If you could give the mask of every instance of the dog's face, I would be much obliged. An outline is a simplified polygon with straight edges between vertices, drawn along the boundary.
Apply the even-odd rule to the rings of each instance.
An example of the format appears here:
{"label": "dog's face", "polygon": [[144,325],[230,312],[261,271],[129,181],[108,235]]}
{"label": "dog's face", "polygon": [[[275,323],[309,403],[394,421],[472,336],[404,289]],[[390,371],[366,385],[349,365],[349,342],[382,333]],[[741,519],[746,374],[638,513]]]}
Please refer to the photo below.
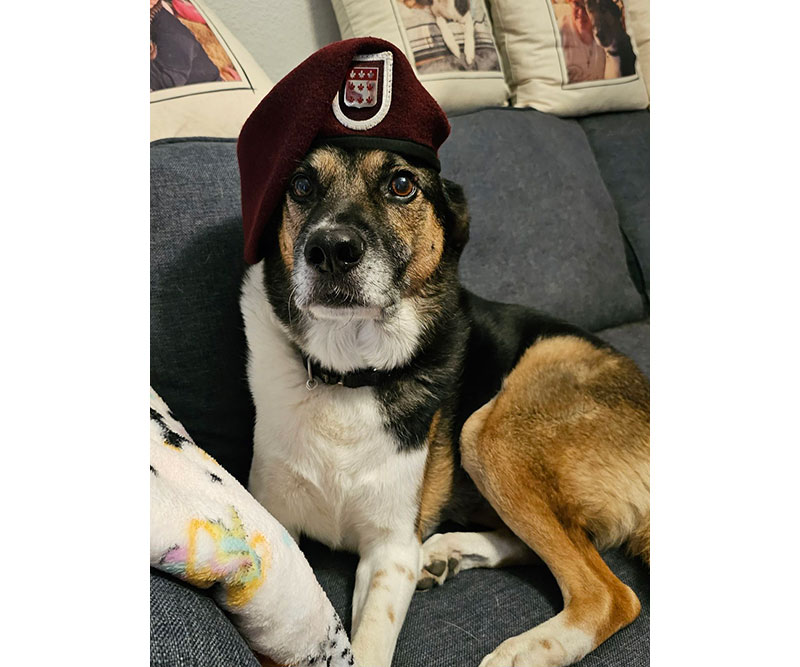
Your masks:
{"label": "dog's face", "polygon": [[466,242],[467,222],[460,188],[442,180],[434,170],[413,164],[397,154],[379,150],[347,151],[338,147],[322,146],[309,153],[290,178],[283,204],[278,232],[279,257],[289,277],[293,304],[301,311],[318,318],[335,317],[376,318],[403,299],[423,293],[441,266],[454,258]]}
{"label": "dog's face", "polygon": [[437,171],[410,161],[396,153],[379,150],[356,150],[324,145],[312,150],[290,176],[282,205],[273,216],[272,233],[263,240],[265,284],[270,304],[296,345],[328,367],[342,372],[366,366],[389,368],[406,363],[413,356],[426,330],[454,307],[458,299],[457,262],[468,237],[468,215],[461,187],[442,179]]}

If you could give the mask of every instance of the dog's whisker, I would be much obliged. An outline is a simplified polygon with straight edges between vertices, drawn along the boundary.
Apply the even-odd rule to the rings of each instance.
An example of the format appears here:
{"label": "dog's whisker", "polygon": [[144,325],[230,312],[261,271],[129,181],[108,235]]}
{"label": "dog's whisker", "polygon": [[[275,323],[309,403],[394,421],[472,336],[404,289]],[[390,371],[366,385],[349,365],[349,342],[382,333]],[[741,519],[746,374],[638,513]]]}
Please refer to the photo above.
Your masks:
{"label": "dog's whisker", "polygon": [[290,292],[287,301],[287,309],[289,325],[292,326],[292,306],[294,302],[294,296],[298,289],[300,285],[296,285]]}

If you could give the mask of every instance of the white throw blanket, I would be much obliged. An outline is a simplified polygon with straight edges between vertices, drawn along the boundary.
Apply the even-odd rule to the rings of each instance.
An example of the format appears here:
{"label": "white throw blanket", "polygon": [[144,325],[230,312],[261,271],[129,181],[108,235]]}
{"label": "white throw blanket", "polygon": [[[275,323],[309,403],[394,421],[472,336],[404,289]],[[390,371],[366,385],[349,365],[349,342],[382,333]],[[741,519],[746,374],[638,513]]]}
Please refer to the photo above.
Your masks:
{"label": "white throw blanket", "polygon": [[195,586],[205,588],[220,584],[213,590],[218,604],[227,611],[253,650],[283,665],[352,666],[354,662],[349,640],[338,617],[300,549],[282,526],[229,474],[211,457],[194,443],[180,423],[172,416],[164,402],[151,387],[150,394],[151,448],[150,455],[150,565]]}

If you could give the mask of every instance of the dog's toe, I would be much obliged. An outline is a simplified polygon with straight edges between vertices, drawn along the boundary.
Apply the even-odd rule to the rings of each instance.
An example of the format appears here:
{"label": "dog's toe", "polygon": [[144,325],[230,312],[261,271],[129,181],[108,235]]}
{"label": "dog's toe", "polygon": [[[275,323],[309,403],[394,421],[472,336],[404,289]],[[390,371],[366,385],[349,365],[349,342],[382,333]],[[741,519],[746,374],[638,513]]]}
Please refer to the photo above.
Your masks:
{"label": "dog's toe", "polygon": [[433,577],[427,576],[426,577],[423,572],[423,576],[418,580],[417,585],[417,590],[424,591],[433,588],[435,581]]}
{"label": "dog's toe", "polygon": [[448,567],[449,560],[448,562],[442,560],[436,560],[425,566],[425,569],[436,577],[440,577],[445,571]]}

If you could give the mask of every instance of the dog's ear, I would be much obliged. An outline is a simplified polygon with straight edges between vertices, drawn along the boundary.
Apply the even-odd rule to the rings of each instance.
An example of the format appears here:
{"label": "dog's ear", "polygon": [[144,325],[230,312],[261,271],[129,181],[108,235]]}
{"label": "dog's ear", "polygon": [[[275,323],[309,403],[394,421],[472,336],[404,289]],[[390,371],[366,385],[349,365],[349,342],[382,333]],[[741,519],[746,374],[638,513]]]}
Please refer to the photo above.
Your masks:
{"label": "dog's ear", "polygon": [[451,245],[458,253],[464,248],[469,238],[469,212],[465,196],[462,187],[454,182],[442,178],[442,187],[446,205],[446,231]]}

